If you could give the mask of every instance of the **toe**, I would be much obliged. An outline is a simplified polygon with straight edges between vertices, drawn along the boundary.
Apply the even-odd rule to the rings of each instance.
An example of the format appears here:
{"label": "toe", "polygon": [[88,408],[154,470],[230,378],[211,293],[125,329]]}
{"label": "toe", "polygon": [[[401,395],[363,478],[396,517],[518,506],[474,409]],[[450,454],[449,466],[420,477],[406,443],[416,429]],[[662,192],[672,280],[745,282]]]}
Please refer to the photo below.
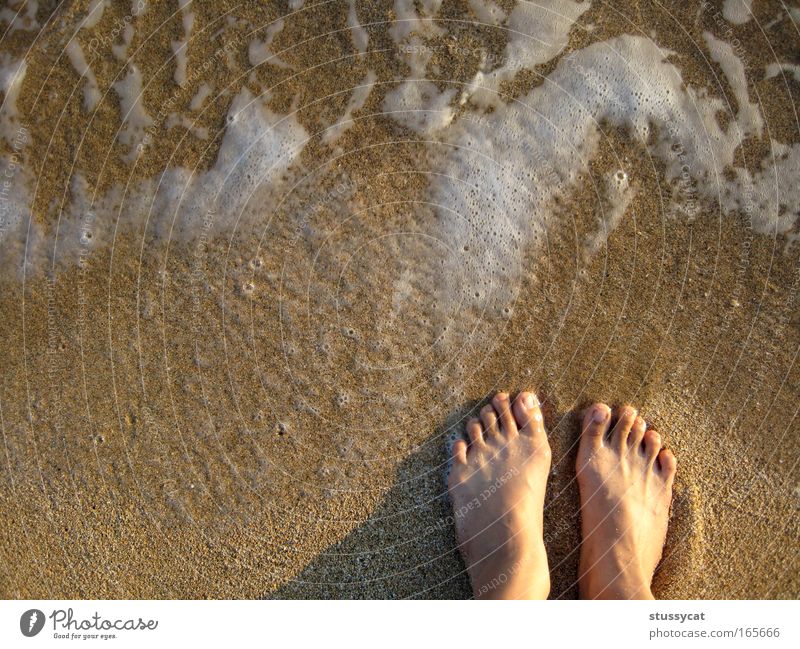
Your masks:
{"label": "toe", "polygon": [[631,449],[638,449],[640,446],[646,431],[646,422],[641,417],[637,416],[631,429],[628,439],[628,444]]}
{"label": "toe", "polygon": [[453,445],[452,450],[452,461],[455,463],[465,465],[467,464],[467,443],[462,439],[457,439]]}
{"label": "toe", "polygon": [[513,407],[514,415],[519,428],[520,434],[531,436],[542,441],[546,440],[546,435],[543,422],[543,417],[540,408],[539,401],[535,394],[528,392],[522,392],[516,397]]}
{"label": "toe", "polygon": [[651,466],[655,461],[658,454],[661,449],[661,436],[655,431],[651,429],[646,431],[643,439],[644,453],[648,466]]}
{"label": "toe", "polygon": [[468,422],[466,428],[467,435],[471,445],[474,446],[480,446],[484,444],[483,433],[480,421],[476,418],[471,418]]}
{"label": "toe", "polygon": [[666,480],[668,484],[671,484],[676,473],[677,467],[677,461],[672,451],[668,449],[662,449],[657,456],[657,467]]}
{"label": "toe", "polygon": [[497,393],[492,401],[495,410],[499,415],[499,420],[501,432],[508,438],[516,436],[518,432],[516,421],[512,412],[508,393]]}
{"label": "toe", "polygon": [[603,403],[595,403],[585,413],[582,426],[581,445],[586,445],[596,448],[601,447],[609,427],[611,412],[609,407]]}
{"label": "toe", "polygon": [[497,414],[494,408],[491,404],[487,404],[480,412],[480,417],[484,427],[485,435],[490,438],[493,435],[498,435],[499,431]]}
{"label": "toe", "polygon": [[622,451],[627,451],[628,438],[638,414],[635,409],[629,406],[623,406],[619,412],[617,422],[614,427],[611,434],[611,445]]}

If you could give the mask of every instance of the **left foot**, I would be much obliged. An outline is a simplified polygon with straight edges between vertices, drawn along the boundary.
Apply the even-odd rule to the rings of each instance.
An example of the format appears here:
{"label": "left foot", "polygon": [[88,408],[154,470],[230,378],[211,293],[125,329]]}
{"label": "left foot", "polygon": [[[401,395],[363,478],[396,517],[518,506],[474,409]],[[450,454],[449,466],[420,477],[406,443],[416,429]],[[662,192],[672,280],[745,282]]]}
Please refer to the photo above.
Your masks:
{"label": "left foot", "polygon": [[469,573],[475,597],[485,599],[547,599],[550,585],[547,557],[543,540],[543,511],[546,483],[550,468],[551,454],[538,401],[533,393],[521,393],[512,404],[508,394],[498,393],[481,411],[480,421],[474,417],[467,424],[468,442],[459,439],[453,446],[453,463],[449,479],[449,494],[454,508],[456,531],[460,549]]}

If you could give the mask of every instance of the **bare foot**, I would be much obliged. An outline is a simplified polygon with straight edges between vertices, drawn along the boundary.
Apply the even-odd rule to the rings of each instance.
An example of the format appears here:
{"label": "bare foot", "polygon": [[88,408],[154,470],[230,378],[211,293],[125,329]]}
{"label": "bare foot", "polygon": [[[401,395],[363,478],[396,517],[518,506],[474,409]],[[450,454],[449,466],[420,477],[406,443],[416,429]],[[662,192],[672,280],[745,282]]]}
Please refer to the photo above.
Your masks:
{"label": "bare foot", "polygon": [[547,558],[543,541],[543,507],[551,454],[538,401],[533,393],[521,393],[511,405],[509,394],[499,393],[481,411],[480,421],[474,417],[467,424],[468,443],[458,439],[453,448],[453,463],[449,479],[449,491],[454,510],[457,537],[470,577],[475,597],[490,599],[547,599],[550,586]]}
{"label": "bare foot", "polygon": [[582,540],[579,575],[581,597],[591,599],[653,599],[650,587],[654,571],[661,557],[666,535],[673,482],[676,471],[676,459],[670,450],[662,449],[660,434],[646,428],[646,424],[633,408],[626,406],[619,411],[613,428],[610,408],[604,404],[595,404],[585,412],[577,461],[577,476],[581,498]]}

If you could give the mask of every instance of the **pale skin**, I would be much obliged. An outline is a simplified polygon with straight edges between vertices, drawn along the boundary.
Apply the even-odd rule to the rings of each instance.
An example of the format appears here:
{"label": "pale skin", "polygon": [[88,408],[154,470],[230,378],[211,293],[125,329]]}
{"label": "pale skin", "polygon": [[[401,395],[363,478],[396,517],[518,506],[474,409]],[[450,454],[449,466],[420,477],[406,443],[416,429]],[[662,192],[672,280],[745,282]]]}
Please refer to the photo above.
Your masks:
{"label": "pale skin", "polygon": [[[544,495],[551,462],[551,453],[538,400],[534,394],[525,391],[512,400],[506,392],[497,394],[466,427],[467,439],[455,442],[448,490],[454,508],[457,537],[476,599],[547,599],[551,586],[543,536]],[[633,407],[625,406],[615,411],[598,402],[584,412],[576,468],[581,504],[582,539],[578,580],[582,599],[653,599],[650,585],[664,546],[677,461],[671,451],[663,449],[660,435],[649,428]]]}

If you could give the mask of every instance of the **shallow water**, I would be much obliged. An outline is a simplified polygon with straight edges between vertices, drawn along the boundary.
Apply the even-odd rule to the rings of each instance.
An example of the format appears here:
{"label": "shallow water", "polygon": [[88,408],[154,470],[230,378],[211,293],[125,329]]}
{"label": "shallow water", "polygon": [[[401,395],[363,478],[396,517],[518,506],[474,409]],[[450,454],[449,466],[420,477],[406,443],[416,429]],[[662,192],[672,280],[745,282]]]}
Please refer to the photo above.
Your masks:
{"label": "shallow water", "polygon": [[666,597],[785,597],[797,595],[798,246],[797,11],[772,2],[686,3],[668,13],[653,2],[625,10],[590,2],[425,1],[241,4],[77,2],[53,12],[30,1],[3,9],[0,73],[2,343],[0,414],[4,444],[0,586],[7,597],[463,596],[467,585],[454,545],[443,486],[448,446],[471,411],[496,390],[535,388],[544,400],[555,460],[546,514],[554,597],[574,597],[579,521],[573,471],[577,411],[592,399],[635,403],[677,453],[681,467],[666,561],[656,583]]}

